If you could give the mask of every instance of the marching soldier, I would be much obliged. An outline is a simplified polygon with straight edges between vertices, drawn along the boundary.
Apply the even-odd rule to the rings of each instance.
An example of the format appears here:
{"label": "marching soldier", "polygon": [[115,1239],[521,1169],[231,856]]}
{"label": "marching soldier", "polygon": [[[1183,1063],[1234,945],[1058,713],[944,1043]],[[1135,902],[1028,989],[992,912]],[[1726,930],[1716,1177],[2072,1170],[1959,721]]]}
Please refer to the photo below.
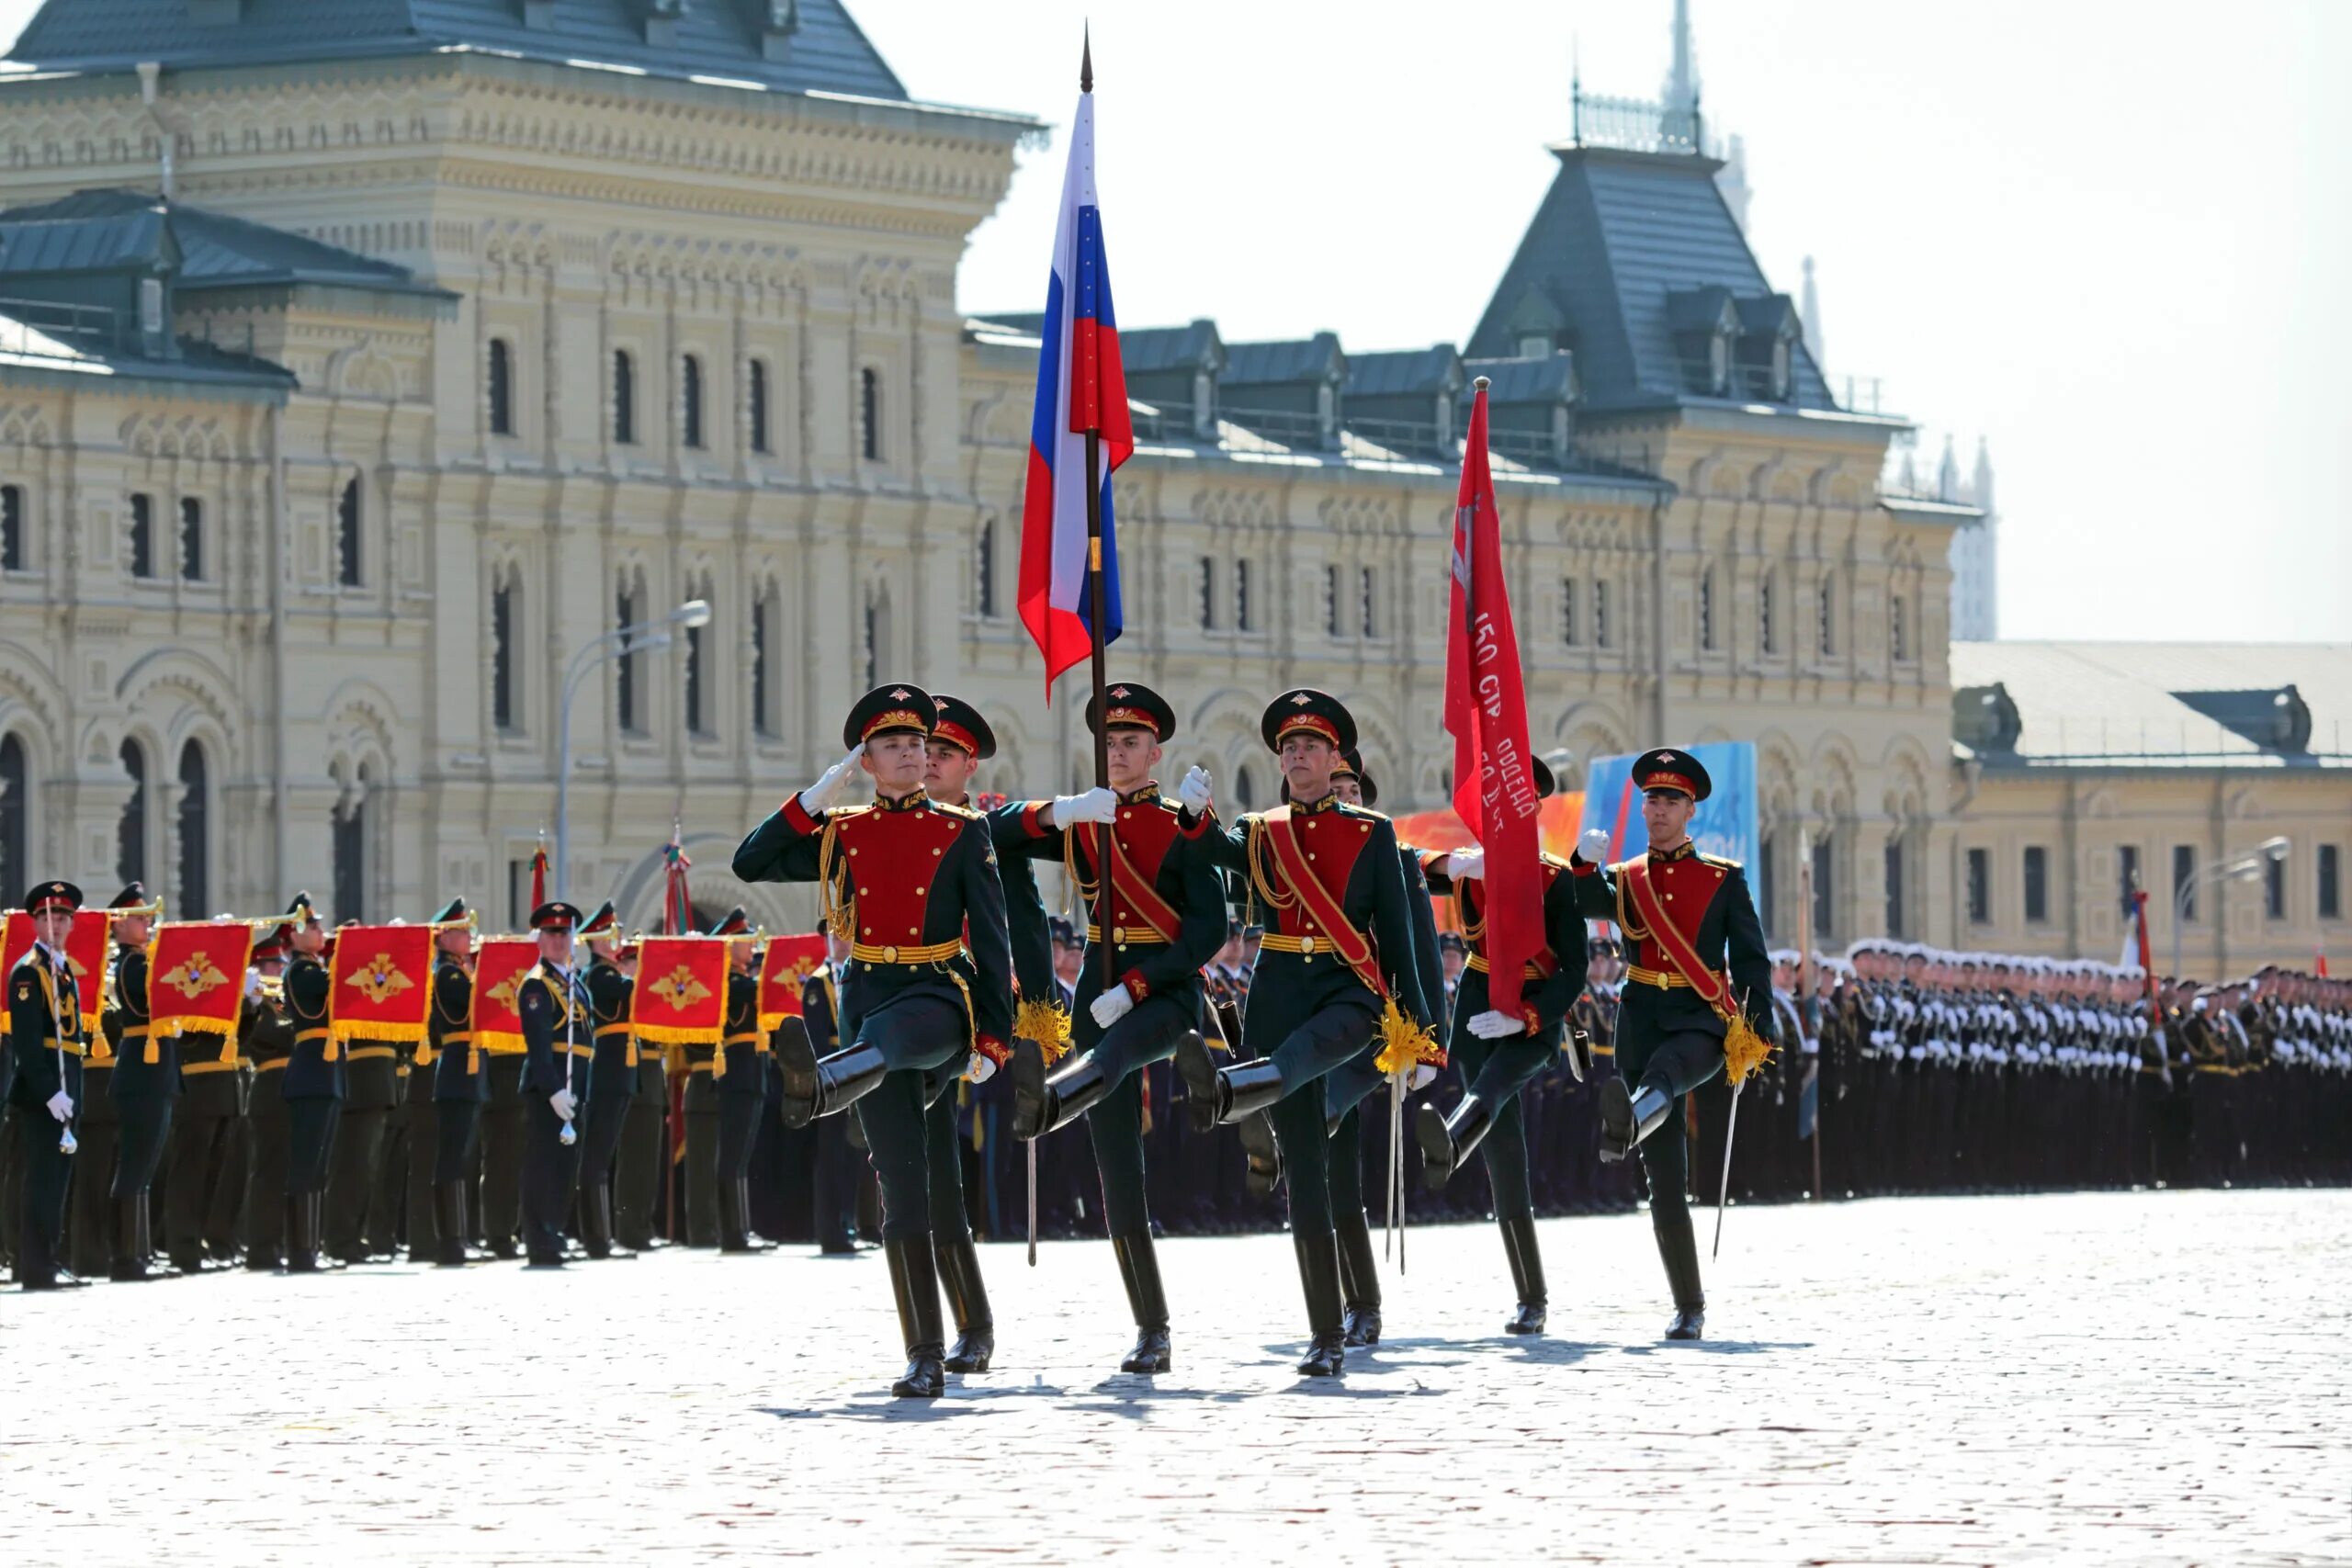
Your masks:
{"label": "marching soldier", "polygon": [[[850,937],[852,966],[842,989],[841,1028],[848,1046],[819,1062],[805,1038],[783,1037],[784,1122],[793,1127],[855,1105],[883,1187],[885,1245],[909,1360],[893,1395],[933,1399],[944,1392],[944,1343],[933,1252],[924,1101],[929,1075],[972,1052],[1001,1063],[1014,1022],[1009,937],[989,824],[973,813],[931,802],[924,791],[925,743],[938,718],[933,697],[910,684],[878,687],[854,705],[844,730],[849,755],[747,835],[734,856],[733,872],[742,881],[816,881],[830,928]],[[876,782],[875,804],[839,811],[832,807],[856,770]]]}
{"label": "marching soldier", "polygon": [[[472,1134],[472,1111],[451,1110],[447,1113],[459,1122],[458,1172],[454,1178],[443,1178],[444,1103],[441,1098],[444,1055],[454,1054],[459,1060],[449,1071],[464,1081],[469,1107],[473,1078],[470,1023],[471,985],[466,968],[471,946],[465,899],[453,897],[434,919],[434,966],[424,1036],[413,1056],[404,1091],[408,1120],[406,1202],[410,1262],[460,1267],[467,1261],[463,1158]],[[457,1183],[456,1204],[447,1214],[441,1193],[445,1179]]]}
{"label": "marching soldier", "polygon": [[[831,1116],[814,1122],[815,1156],[811,1185],[812,1230],[821,1256],[854,1256],[856,1251],[850,1234],[857,1208],[863,1162],[851,1144],[852,1118]],[[839,995],[851,944],[830,931],[826,933],[827,961],[803,981],[801,1015],[813,1049],[820,1056],[831,1055],[838,1043]]]}
{"label": "marching soldier", "polygon": [[1204,835],[1199,843],[1215,863],[1249,879],[1252,901],[1269,919],[1244,1027],[1244,1046],[1257,1057],[1217,1069],[1201,1042],[1181,1041],[1176,1060],[1197,1110],[1228,1124],[1269,1110],[1288,1181],[1291,1226],[1312,1336],[1301,1376],[1339,1376],[1345,1371],[1343,1310],[1329,1177],[1324,1076],[1366,1051],[1412,1045],[1432,1026],[1415,964],[1411,911],[1396,839],[1387,818],[1341,804],[1333,794],[1332,775],[1356,740],[1354,720],[1329,694],[1302,687],[1274,699],[1261,718],[1261,737],[1279,758],[1291,803]]}
{"label": "marching soldier", "polygon": [[1744,1024],[1768,1048],[1774,1038],[1770,964],[1758,919],[1739,864],[1698,853],[1687,829],[1697,805],[1710,795],[1711,782],[1703,767],[1685,751],[1659,748],[1638,757],[1630,772],[1642,798],[1649,847],[1644,856],[1606,868],[1607,834],[1589,831],[1571,864],[1578,905],[1586,917],[1613,919],[1628,941],[1628,974],[1618,1022],[1615,1076],[1600,1090],[1601,1159],[1615,1163],[1639,1146],[1649,1180],[1653,1227],[1676,1304],[1668,1339],[1698,1339],[1703,1332],[1704,1298],[1686,1190],[1685,1132],[1677,1111],[1683,1096],[1724,1070],[1727,1038]]}
{"label": "marching soldier", "polygon": [[[1563,1028],[1585,984],[1588,963],[1586,927],[1566,863],[1543,855],[1544,947],[1527,964],[1518,1011],[1505,1014],[1490,1007],[1490,964],[1486,952],[1484,851],[1475,847],[1449,854],[1432,853],[1424,860],[1432,890],[1452,893],[1469,952],[1453,1017],[1451,1057],[1460,1067],[1466,1092],[1449,1114],[1425,1103],[1418,1110],[1415,1132],[1424,1156],[1425,1185],[1441,1189],[1474,1151],[1483,1151],[1492,1199],[1519,1303],[1505,1331],[1522,1335],[1542,1334],[1546,1325],[1548,1296],[1534,1221],[1520,1092],[1566,1048],[1573,1075],[1581,1082],[1586,1072]],[[1532,764],[1538,798],[1552,795],[1555,781],[1540,759]]]}
{"label": "marching soldier", "polygon": [[583,1244],[591,1259],[633,1258],[635,1250],[616,1241],[613,1182],[615,1160],[637,1090],[639,1049],[630,1022],[635,948],[621,940],[614,904],[606,899],[581,929],[592,956],[584,977],[594,1014],[594,1036],[584,1130],[581,1141],[580,1213]]}
{"label": "marching soldier", "polygon": [[122,1020],[110,997],[114,953],[111,949],[102,986],[98,1029],[88,1036],[76,1124],[77,1151],[69,1196],[69,1252],[75,1274],[89,1280],[112,1272],[116,1220],[110,1197],[119,1153],[120,1111],[110,1091]]}
{"label": "marching soldier", "polygon": [[[1138,1333],[1121,1371],[1151,1374],[1171,1370],[1170,1323],[1151,1234],[1142,1119],[1144,1067],[1174,1055],[1180,1039],[1203,1026],[1204,970],[1226,941],[1227,920],[1221,881],[1192,844],[1207,827],[1207,775],[1193,769],[1175,800],[1163,799],[1154,774],[1176,720],[1170,704],[1139,682],[1122,682],[1087,707],[1089,728],[1105,739],[1110,789],[1006,807],[1029,840],[1021,855],[1046,855],[1065,863],[1090,913],[1096,909],[1106,860],[1111,869],[1111,928],[1090,923],[1071,1011],[1072,1052],[1049,1076],[1038,1041],[1017,1038],[1012,1066],[1015,1137],[1034,1140],[1085,1117],[1099,1172],[1104,1223]],[[1115,980],[1106,985],[1102,955],[1106,942],[1114,956]],[[1182,818],[1179,799],[1195,809],[1189,827]]]}
{"label": "marching soldier", "polygon": [[115,951],[103,1023],[116,1057],[110,1088],[118,1125],[119,1147],[111,1188],[114,1219],[111,1280],[135,1281],[176,1275],[178,1269],[153,1267],[150,1195],[170,1134],[175,1105],[182,1091],[177,1035],[157,1035],[153,1029],[147,949],[154,909],[141,883],[133,880],[122,889],[109,908],[123,911],[114,920]]}
{"label": "marching soldier", "polygon": [[68,882],[50,881],[34,886],[23,905],[31,919],[34,942],[7,976],[11,1076],[7,1098],[17,1126],[23,1205],[15,1263],[16,1280],[26,1291],[51,1290],[86,1282],[58,1265],[79,1106],[88,1088],[83,1071],[90,1047],[82,1019],[80,994],[66,949],[74,917],[82,904],[82,890]]}
{"label": "marching soldier", "polygon": [[566,1138],[587,1094],[594,1038],[591,1006],[584,985],[572,967],[573,934],[582,922],[579,910],[566,902],[553,901],[541,905],[530,917],[541,956],[518,987],[516,1005],[525,1042],[524,1072],[526,1130],[522,1175],[523,1230],[526,1267],[559,1269],[565,1262],[565,1224],[579,1176],[576,1136]]}
{"label": "marching soldier", "polygon": [[392,1112],[401,1101],[399,1047],[393,1041],[354,1037],[342,1047],[345,1090],[340,1123],[334,1137],[324,1206],[326,1215],[324,1243],[331,1257],[346,1265],[378,1260],[366,1237],[370,1204],[379,1191]]}
{"label": "marching soldier", "polygon": [[295,1030],[284,1002],[284,976],[292,934],[290,927],[280,925],[256,942],[240,1021],[241,1048],[252,1066],[253,1077],[244,1128],[246,1176],[243,1205],[245,1267],[252,1271],[274,1271],[284,1267],[290,1137],[289,1106],[283,1093],[283,1076],[293,1053]]}
{"label": "marching soldier", "polygon": [[175,1113],[165,1197],[166,1252],[174,1266],[186,1275],[232,1265],[237,1248],[237,1217],[243,1187],[243,1143],[249,1065],[241,1049],[245,1014],[252,1007],[250,994],[242,1008],[239,1025],[217,1037],[201,1033],[178,1039],[183,1094]]}
{"label": "marching soldier", "polygon": [[758,1028],[757,983],[752,971],[758,946],[745,910],[739,905],[711,929],[727,942],[728,972],[723,1039],[711,1073],[718,1106],[716,1184],[721,1254],[752,1254],[772,1250],[772,1245],[754,1235],[751,1226],[750,1170],[766,1094],[765,1073],[771,1047]]}
{"label": "marching soldier", "polygon": [[346,1077],[340,1049],[332,1037],[329,1014],[331,978],[323,958],[330,952],[327,936],[308,892],[300,892],[290,906],[292,954],[283,984],[286,1010],[296,1032],[279,1087],[288,1107],[288,1138],[286,1186],[287,1271],[319,1271],[323,1208],[331,1155],[339,1125]]}
{"label": "marching soldier", "polygon": [[[636,1047],[632,1090],[623,1119],[614,1182],[617,1245],[638,1253],[670,1244],[657,1235],[656,1219],[663,1199],[663,1172],[671,1167],[669,1122],[671,1104],[666,1053],[662,1048]],[[628,950],[632,995],[636,948]]]}
{"label": "marching soldier", "polygon": [[508,1260],[519,1256],[518,1235],[521,1221],[521,1190],[527,1097],[525,1086],[526,1052],[510,1040],[500,1037],[475,1049],[483,1070],[488,1093],[475,1119],[481,1176],[480,1202],[485,1240],[494,1257]]}

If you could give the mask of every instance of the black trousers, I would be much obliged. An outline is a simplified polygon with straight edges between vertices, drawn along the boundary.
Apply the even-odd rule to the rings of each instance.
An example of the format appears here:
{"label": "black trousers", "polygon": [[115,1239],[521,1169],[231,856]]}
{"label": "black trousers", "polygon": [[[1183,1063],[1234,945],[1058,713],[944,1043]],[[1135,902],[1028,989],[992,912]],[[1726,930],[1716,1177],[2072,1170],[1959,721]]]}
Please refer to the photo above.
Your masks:
{"label": "black trousers", "polygon": [[718,1240],[717,1190],[720,1126],[720,1098],[709,1070],[691,1071],[684,1094],[684,1124],[682,1155],[684,1218],[687,1245],[699,1247],[716,1246]]}
{"label": "black trousers", "polygon": [[1145,1067],[1173,1056],[1178,1040],[1198,1020],[1198,995],[1189,987],[1170,995],[1148,997],[1111,1026],[1091,1049],[1111,1088],[1086,1115],[1101,1187],[1105,1234],[1116,1237],[1148,1233],[1150,1224],[1142,1114]]}
{"label": "black trousers", "polygon": [[578,1177],[578,1144],[566,1148],[560,1140],[563,1122],[545,1099],[535,1099],[525,1105],[526,1131],[522,1176],[523,1236],[526,1255],[535,1261],[560,1258],[563,1250],[565,1227]]}
{"label": "black trousers", "polygon": [[1528,1147],[1520,1091],[1548,1066],[1558,1050],[1549,1032],[1543,1037],[1511,1036],[1497,1041],[1484,1040],[1464,1030],[1457,1032],[1452,1055],[1462,1069],[1468,1094],[1494,1109],[1493,1119],[1478,1151],[1485,1164],[1497,1220],[1529,1219],[1532,1214]]}
{"label": "black trousers", "polygon": [[520,1226],[522,1171],[525,1138],[525,1098],[520,1085],[526,1059],[522,1053],[489,1055],[490,1101],[481,1110],[480,1131],[483,1164],[481,1203],[486,1237],[492,1248],[512,1249]]}
{"label": "black trousers", "polygon": [[592,1092],[582,1113],[582,1129],[578,1148],[580,1168],[579,1185],[583,1195],[605,1188],[613,1181],[616,1158],[634,1094],[607,1089],[601,1093]]}
{"label": "black trousers", "polygon": [[480,1101],[469,1100],[437,1100],[435,1105],[435,1155],[432,1178],[435,1185],[469,1180],[477,1154],[482,1107]]}
{"label": "black trousers", "polygon": [[729,1092],[722,1087],[718,1094],[716,1179],[729,1183],[748,1179],[764,1102],[763,1095]]}
{"label": "black trousers", "polygon": [[855,1217],[864,1164],[859,1152],[851,1147],[849,1116],[821,1118],[814,1123],[815,1155],[811,1189],[813,1239],[824,1249],[839,1252],[851,1248],[850,1228]]}
{"label": "black trousers", "polygon": [[368,1251],[380,1255],[396,1253],[404,1237],[403,1220],[406,1215],[409,1169],[412,1156],[414,1111],[406,1089],[413,1073],[400,1079],[401,1100],[386,1116],[384,1143],[377,1162],[374,1191],[368,1204],[365,1229]]}
{"label": "black trousers", "polygon": [[[855,1104],[881,1188],[885,1240],[908,1240],[933,1233],[932,1133],[927,1123],[934,1073],[968,1049],[968,1026],[960,1008],[926,995],[899,998],[862,1021],[856,1043],[876,1047],[891,1066],[878,1087]],[[949,1102],[951,1149],[953,1105]]]}
{"label": "black trousers", "polygon": [[925,1090],[924,1152],[931,1228],[935,1240],[968,1243],[973,1237],[964,1180],[961,1141],[958,1135],[959,1088],[962,1062],[953,1061],[928,1074]]}
{"label": "black trousers", "polygon": [[119,1148],[119,1113],[110,1093],[112,1067],[85,1068],[83,1092],[75,1097],[75,1131],[79,1147],[69,1167],[67,1255],[75,1272],[93,1277],[106,1273],[111,1265],[115,1230],[111,1210],[111,1193]]}
{"label": "black trousers", "polygon": [[404,1207],[408,1247],[412,1252],[433,1250],[440,1239],[432,1190],[438,1174],[440,1107],[433,1098],[434,1071],[428,1066],[419,1066],[412,1069],[405,1089]]}
{"label": "black trousers", "polygon": [[1620,1074],[1636,1089],[1656,1088],[1670,1096],[1674,1103],[1665,1121],[1639,1147],[1649,1188],[1653,1229],[1662,1249],[1694,1247],[1688,1196],[1688,1155],[1682,1096],[1721,1074],[1724,1066],[1722,1039],[1701,1031],[1681,1031],[1647,1040],[1619,1039],[1617,1061]]}
{"label": "black trousers", "polygon": [[232,1071],[193,1076],[176,1111],[169,1159],[164,1231],[169,1257],[183,1268],[201,1262],[208,1249],[214,1258],[224,1258],[234,1249],[241,1186],[243,1094],[242,1073]]}
{"label": "black trousers", "polygon": [[[0,1107],[0,1260],[13,1266],[17,1255],[22,1233],[24,1175],[20,1148],[22,1129],[17,1117]],[[7,1076],[5,1064],[0,1064],[0,1081],[5,1081]]]}
{"label": "black trousers", "polygon": [[110,1194],[117,1201],[149,1191],[164,1156],[171,1128],[176,1099],[168,1094],[126,1096],[115,1101],[119,1128],[118,1151]]}
{"label": "black trousers", "polygon": [[1376,1022],[1368,991],[1364,1006],[1347,1004],[1326,1008],[1306,1018],[1270,1055],[1289,1090],[1269,1113],[1282,1151],[1294,1235],[1329,1235],[1332,1228],[1332,1205],[1329,1181],[1327,1099],[1321,1077],[1368,1051]]}
{"label": "black trousers", "polygon": [[327,1189],[331,1157],[343,1117],[341,1100],[330,1097],[305,1097],[287,1100],[289,1129],[286,1187],[288,1195],[322,1194]]}
{"label": "black trousers", "polygon": [[347,1064],[348,1094],[343,1102],[342,1123],[333,1140],[322,1240],[328,1254],[350,1259],[361,1255],[371,1205],[379,1190],[394,1094],[395,1066],[390,1058],[369,1058]]}
{"label": "black trousers", "polygon": [[663,1174],[669,1166],[669,1085],[664,1065],[659,1053],[640,1053],[635,1092],[628,1101],[621,1134],[616,1178],[616,1231],[622,1244],[637,1250],[650,1246],[660,1225]]}
{"label": "black trousers", "polygon": [[243,1235],[249,1261],[277,1259],[282,1258],[285,1201],[290,1160],[291,1129],[289,1104],[281,1095],[282,1071],[257,1072],[244,1125],[246,1150],[246,1175],[243,1209]]}
{"label": "black trousers", "polygon": [[33,1279],[45,1282],[54,1278],[63,1237],[66,1200],[73,1161],[81,1156],[65,1155],[60,1146],[64,1127],[53,1119],[45,1107],[15,1107],[11,1119],[17,1126],[16,1143],[22,1167],[21,1187],[22,1200],[15,1276],[20,1284]]}

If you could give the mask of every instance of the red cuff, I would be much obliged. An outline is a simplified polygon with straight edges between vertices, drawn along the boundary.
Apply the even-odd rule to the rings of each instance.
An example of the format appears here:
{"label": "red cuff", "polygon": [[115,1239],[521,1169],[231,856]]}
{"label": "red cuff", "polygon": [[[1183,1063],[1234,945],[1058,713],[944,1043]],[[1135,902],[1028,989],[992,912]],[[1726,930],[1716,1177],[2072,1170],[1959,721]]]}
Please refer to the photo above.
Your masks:
{"label": "red cuff", "polygon": [[1450,859],[1452,852],[1431,850],[1420,852],[1419,857],[1419,866],[1424,875],[1442,874],[1446,861]]}
{"label": "red cuff", "polygon": [[982,1034],[976,1037],[974,1050],[1001,1069],[1011,1060],[1012,1052],[1002,1042],[992,1036]]}
{"label": "red cuff", "polygon": [[1541,1032],[1543,1026],[1542,1021],[1537,1010],[1533,1006],[1522,1003],[1521,1017],[1527,1033],[1532,1036]]}
{"label": "red cuff", "polygon": [[1139,970],[1132,969],[1120,977],[1120,985],[1127,991],[1134,1001],[1138,1002],[1148,998],[1150,994],[1149,985]]}
{"label": "red cuff", "polygon": [[1214,807],[1186,820],[1190,814],[1180,809],[1177,817],[1179,835],[1187,840],[1196,839],[1210,829],[1216,822]]}
{"label": "red cuff", "polygon": [[796,793],[788,798],[779,812],[788,828],[797,834],[806,837],[813,835],[820,830],[820,819],[810,815],[804,807],[799,795]]}
{"label": "red cuff", "polygon": [[1572,855],[1569,864],[1572,874],[1579,877],[1596,875],[1600,868],[1584,860],[1579,852]]}

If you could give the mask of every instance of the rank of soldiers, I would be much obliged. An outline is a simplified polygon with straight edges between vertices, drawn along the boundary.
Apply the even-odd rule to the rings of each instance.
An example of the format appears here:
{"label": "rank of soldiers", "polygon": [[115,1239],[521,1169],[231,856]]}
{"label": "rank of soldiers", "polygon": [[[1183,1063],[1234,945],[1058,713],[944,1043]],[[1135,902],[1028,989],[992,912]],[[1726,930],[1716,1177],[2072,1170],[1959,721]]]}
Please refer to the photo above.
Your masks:
{"label": "rank of soldiers", "polygon": [[[1110,685],[1085,715],[1107,758],[1107,786],[978,807],[972,785],[997,749],[987,717],[961,698],[888,683],[851,708],[842,761],[748,832],[732,860],[738,880],[813,884],[822,931],[766,939],[739,908],[700,933],[630,936],[613,909],[540,901],[525,936],[481,936],[462,899],[418,925],[327,927],[307,894],[268,919],[170,922],[135,882],[100,911],[63,881],[39,884],[9,923],[4,1246],[25,1289],[243,1269],[310,1273],[390,1258],[454,1268],[496,1257],[547,1269],[628,1258],[672,1240],[755,1257],[775,1246],[778,1151],[788,1140],[812,1238],[829,1254],[879,1237],[906,1356],[894,1394],[926,1399],[991,1366],[998,1337],[965,1192],[965,1128],[983,1091],[1006,1113],[988,1159],[1086,1124],[1097,1213],[1134,1322],[1124,1372],[1168,1372],[1174,1319],[1155,1250],[1152,1081],[1178,1087],[1192,1138],[1231,1125],[1249,1192],[1284,1191],[1306,1337],[1301,1375],[1334,1377],[1384,1329],[1363,1176],[1382,1092],[1413,1105],[1402,1136],[1430,1190],[1479,1162],[1514,1299],[1508,1332],[1543,1334],[1550,1298],[1533,1221],[1550,1168],[1569,1157],[1609,1182],[1641,1170],[1679,1340],[1702,1337],[1705,1302],[1689,1202],[1689,1131],[1726,1070],[1805,1109],[1745,1135],[1743,1192],[1943,1190],[1990,1136],[2034,1128],[2032,1183],[2098,1182],[2119,1160],[2149,1181],[2244,1179],[2268,1106],[2243,1086],[2260,1073],[2296,1074],[2314,1149],[2352,1075],[2352,1010],[2340,983],[2270,971],[2234,987],[2166,988],[2152,1018],[2139,981],[2100,967],[1861,945],[1800,997],[1791,956],[1768,953],[1742,867],[1696,852],[1688,827],[1711,782],[1689,752],[1665,747],[1637,760],[1647,852],[1608,864],[1604,836],[1542,866],[1544,942],[1505,1010],[1486,959],[1483,852],[1399,843],[1344,704],[1305,688],[1275,698],[1261,728],[1283,780],[1279,805],[1225,817],[1201,768],[1163,792],[1159,768],[1177,717],[1161,696],[1135,682]],[[1049,917],[1035,872],[1061,868],[1085,924]],[[1558,1095],[1584,1110],[1567,1149],[1544,1122]],[[2101,1089],[2122,1103],[2111,1117],[2081,1111]],[[1460,1082],[1443,1104],[1429,1091],[1449,1067]]]}

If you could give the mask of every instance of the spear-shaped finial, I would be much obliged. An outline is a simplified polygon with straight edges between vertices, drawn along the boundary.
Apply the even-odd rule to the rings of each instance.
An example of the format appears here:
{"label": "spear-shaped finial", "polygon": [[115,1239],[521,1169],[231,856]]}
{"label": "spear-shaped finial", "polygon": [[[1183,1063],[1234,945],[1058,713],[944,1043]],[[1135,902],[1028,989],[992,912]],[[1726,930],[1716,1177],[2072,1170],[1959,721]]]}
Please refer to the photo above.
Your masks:
{"label": "spear-shaped finial", "polygon": [[1091,93],[1092,85],[1091,57],[1091,24],[1085,24],[1082,35],[1082,51],[1080,86],[1082,93]]}

